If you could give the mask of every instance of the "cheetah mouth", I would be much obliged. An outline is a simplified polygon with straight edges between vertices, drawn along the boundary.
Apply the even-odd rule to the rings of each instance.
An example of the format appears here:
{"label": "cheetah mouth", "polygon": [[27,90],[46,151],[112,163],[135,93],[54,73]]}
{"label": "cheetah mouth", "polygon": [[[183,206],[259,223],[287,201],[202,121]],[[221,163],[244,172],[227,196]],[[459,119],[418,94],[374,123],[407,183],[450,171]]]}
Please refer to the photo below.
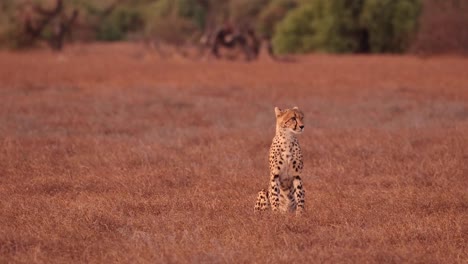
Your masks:
{"label": "cheetah mouth", "polygon": [[293,132],[297,134],[302,134],[300,133],[304,132],[304,129],[302,128],[298,130],[293,130]]}
{"label": "cheetah mouth", "polygon": [[297,134],[301,134],[304,130],[305,129],[301,129],[299,130],[292,130],[293,133]]}

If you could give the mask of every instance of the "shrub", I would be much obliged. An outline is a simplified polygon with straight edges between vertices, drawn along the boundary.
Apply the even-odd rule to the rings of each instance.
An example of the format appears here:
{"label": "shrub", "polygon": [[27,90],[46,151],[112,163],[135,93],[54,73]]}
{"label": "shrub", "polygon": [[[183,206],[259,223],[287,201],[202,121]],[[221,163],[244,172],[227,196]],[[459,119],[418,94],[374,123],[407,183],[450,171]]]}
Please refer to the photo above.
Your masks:
{"label": "shrub", "polygon": [[285,19],[278,25],[272,41],[275,53],[301,53],[313,50],[317,47],[315,39],[316,29],[313,24],[316,15],[314,8],[310,5],[304,5],[299,8],[289,12]]}
{"label": "shrub", "polygon": [[353,52],[359,50],[359,39],[356,37],[359,32],[359,26],[358,22],[362,0],[356,1],[328,0],[315,0],[303,5],[287,14],[284,20],[278,24],[273,40],[275,52],[282,53],[300,53],[312,51],[339,52]]}
{"label": "shrub", "polygon": [[[126,39],[129,33],[136,32],[150,38],[154,37],[178,44],[196,39],[207,28],[217,27],[228,20],[241,29],[255,28],[261,36],[272,39],[275,53],[300,53],[313,51],[334,52],[401,52],[407,49],[414,35],[421,8],[420,0],[231,0],[227,1],[209,0],[135,0],[131,1],[107,0],[100,1],[84,0],[69,0],[64,2],[67,8],[66,13],[73,9],[79,10],[79,22],[73,30],[74,37],[104,40],[112,41]],[[0,5],[0,45],[21,46],[24,18],[31,3],[37,3],[48,8],[56,0],[1,0]],[[41,36],[46,39],[53,33],[53,25],[47,25]],[[461,28],[466,21],[460,11],[458,23],[451,23]],[[459,37],[458,44],[463,45],[463,37]],[[437,0],[427,0],[426,2],[437,2]],[[454,29],[453,34],[462,30]]]}
{"label": "shrub", "polygon": [[412,36],[415,32],[419,15],[421,10],[421,4],[419,0],[366,0],[361,17],[361,22],[367,29],[369,33],[369,45],[372,52],[403,52],[408,48]]}
{"label": "shrub", "polygon": [[275,27],[285,16],[288,12],[290,10],[296,6],[296,2],[292,0],[274,0],[269,2],[269,4],[263,9],[261,11],[258,16],[257,31],[263,36],[267,38],[271,38],[274,34]]}
{"label": "shrub", "polygon": [[15,11],[19,5],[12,0],[3,0],[0,4],[0,47],[11,47],[16,48],[19,44],[19,35],[20,37],[19,28],[19,22],[15,15]]}
{"label": "shrub", "polygon": [[319,10],[316,23],[317,31],[317,41],[318,49],[322,51],[342,53],[347,52],[356,52],[361,51],[360,40],[361,29],[359,23],[359,16],[364,0],[324,0],[315,2],[315,8]]}
{"label": "shrub", "polygon": [[313,51],[336,52],[400,52],[405,50],[408,45],[410,39],[416,28],[420,7],[420,0],[312,0],[304,3],[290,12],[286,16],[277,26],[273,39],[275,52],[282,53],[301,53]]}
{"label": "shrub", "polygon": [[198,1],[192,0],[178,0],[178,15],[183,18],[190,20],[194,23],[197,28],[202,29],[205,27],[206,17],[206,10],[200,5]]}
{"label": "shrub", "polygon": [[124,6],[115,9],[110,15],[103,18],[99,27],[98,26],[97,38],[98,40],[113,41],[125,39],[127,33],[138,30],[142,27],[143,23],[142,17],[136,8]]}
{"label": "shrub", "polygon": [[269,0],[235,0],[230,2],[229,9],[229,13],[231,21],[238,25],[245,26],[251,26],[255,24],[258,16],[266,4],[268,4]]}
{"label": "shrub", "polygon": [[147,38],[156,38],[165,40],[167,42],[175,44],[181,44],[189,40],[198,31],[205,26],[205,12],[198,2],[193,0],[180,0],[176,1],[168,0],[161,0],[156,2],[142,6],[145,22],[144,33]]}

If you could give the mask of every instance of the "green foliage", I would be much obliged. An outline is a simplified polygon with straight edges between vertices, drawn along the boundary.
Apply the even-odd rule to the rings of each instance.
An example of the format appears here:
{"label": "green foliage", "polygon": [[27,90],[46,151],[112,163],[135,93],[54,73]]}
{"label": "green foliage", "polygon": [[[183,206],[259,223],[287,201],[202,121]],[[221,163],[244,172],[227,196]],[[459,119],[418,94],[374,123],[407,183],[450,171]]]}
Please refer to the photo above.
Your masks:
{"label": "green foliage", "polygon": [[338,0],[331,0],[327,1],[316,1],[315,5],[315,9],[323,9],[318,14],[315,24],[317,29],[316,43],[318,49],[328,52],[336,52],[340,53],[347,52],[355,52],[359,50],[359,41],[357,37],[359,26],[357,22],[359,20],[360,8],[362,6],[363,0],[348,1]]}
{"label": "green foliage", "polygon": [[178,15],[182,17],[183,18],[191,20],[199,29],[203,29],[205,25],[206,15],[206,10],[197,2],[199,1],[191,0],[178,0]]}
{"label": "green foliage", "polygon": [[391,0],[367,0],[361,18],[361,23],[365,25],[369,32],[369,41],[371,52],[403,52],[408,46],[412,35],[415,31],[417,26],[417,17],[419,17],[421,6],[419,0],[401,0],[397,1]]}
{"label": "green foliage", "polygon": [[148,37],[157,37],[173,43],[179,43],[183,42],[190,36],[204,27],[205,19],[205,11],[196,0],[159,0],[157,1],[136,1],[131,4],[121,5],[117,8],[108,16],[104,18],[99,27],[98,34],[98,39],[103,40],[118,40],[125,39],[129,32],[142,31]]}
{"label": "green foliage", "polygon": [[145,23],[144,30],[144,35],[149,38],[155,37],[175,44],[181,44],[192,38],[197,32],[201,32],[205,25],[206,16],[206,12],[196,0],[179,0],[175,1],[171,0],[159,0],[148,5],[144,5],[141,7]]}
{"label": "green foliage", "polygon": [[313,51],[336,52],[399,52],[404,51],[408,44],[411,36],[415,31],[419,15],[420,5],[419,0],[312,0],[306,2],[288,14],[277,26],[273,40],[275,52],[282,53],[300,53]]}
{"label": "green foliage", "polygon": [[[422,0],[232,0],[226,1],[206,0],[68,0],[64,2],[67,15],[75,8],[79,10],[79,24],[83,26],[73,31],[83,30],[87,32],[74,32],[73,36],[85,36],[96,39],[110,41],[126,39],[130,33],[149,38],[156,38],[178,44],[197,39],[206,28],[218,27],[228,20],[241,29],[254,28],[262,37],[272,38],[275,53],[300,53],[312,51],[331,52],[400,52],[406,50],[416,29]],[[24,27],[24,15],[32,2],[48,8],[53,5],[54,1],[44,0],[1,0],[0,5],[0,44],[21,42],[21,34]],[[51,34],[52,26],[48,26],[42,33],[46,37]]]}
{"label": "green foliage", "polygon": [[14,48],[18,47],[19,43],[19,29],[21,28],[19,22],[15,16],[15,12],[18,7],[18,2],[14,0],[3,0],[0,4],[0,47],[7,47]]}
{"label": "green foliage", "polygon": [[263,36],[269,38],[273,36],[276,25],[284,18],[288,11],[289,11],[296,6],[296,1],[292,0],[271,0],[267,6],[260,11],[258,18],[257,27],[257,31]]}
{"label": "green foliage", "polygon": [[316,49],[315,39],[316,29],[313,22],[316,18],[316,13],[314,9],[311,5],[304,5],[290,12],[287,16],[277,27],[273,40],[273,44],[275,53],[294,53],[292,52],[302,53]]}
{"label": "green foliage", "polygon": [[268,4],[269,0],[237,0],[233,1],[230,1],[229,9],[230,19],[233,22],[242,26],[251,26],[256,23],[257,17],[264,7]]}
{"label": "green foliage", "polygon": [[8,17],[6,16],[4,11],[3,8],[2,9],[0,5],[0,45],[5,43],[7,41],[6,37],[7,38],[8,33],[10,30],[11,25],[10,25]]}
{"label": "green foliage", "polygon": [[124,39],[127,33],[138,30],[142,27],[142,19],[141,15],[136,8],[123,7],[119,7],[113,11],[110,15],[105,17],[102,21],[98,29],[97,36],[97,40],[113,41],[120,40]]}
{"label": "green foliage", "polygon": [[358,24],[359,7],[363,1],[323,0],[314,0],[302,5],[298,8],[290,12],[286,17],[278,26],[273,39],[273,43],[275,52],[282,53],[288,53],[297,52],[301,53],[315,50],[327,52],[352,52],[358,50],[358,41],[355,37],[359,29]]}

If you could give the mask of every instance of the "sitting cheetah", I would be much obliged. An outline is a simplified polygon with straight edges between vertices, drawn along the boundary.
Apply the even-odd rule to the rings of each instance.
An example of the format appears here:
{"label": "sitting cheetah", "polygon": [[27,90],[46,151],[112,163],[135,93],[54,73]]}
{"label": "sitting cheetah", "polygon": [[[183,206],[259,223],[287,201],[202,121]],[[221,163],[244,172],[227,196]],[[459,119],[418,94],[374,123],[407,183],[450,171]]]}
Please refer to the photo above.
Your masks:
{"label": "sitting cheetah", "polygon": [[303,168],[303,159],[300,147],[296,135],[302,133],[304,127],[303,120],[304,116],[301,110],[297,107],[290,109],[281,110],[275,106],[276,122],[276,133],[270,148],[269,164],[270,170],[270,186],[268,191],[262,190],[258,193],[256,204],[254,210],[259,211],[267,210],[271,207],[272,211],[291,212],[295,212],[300,215],[304,210],[304,201],[305,193],[300,175]]}

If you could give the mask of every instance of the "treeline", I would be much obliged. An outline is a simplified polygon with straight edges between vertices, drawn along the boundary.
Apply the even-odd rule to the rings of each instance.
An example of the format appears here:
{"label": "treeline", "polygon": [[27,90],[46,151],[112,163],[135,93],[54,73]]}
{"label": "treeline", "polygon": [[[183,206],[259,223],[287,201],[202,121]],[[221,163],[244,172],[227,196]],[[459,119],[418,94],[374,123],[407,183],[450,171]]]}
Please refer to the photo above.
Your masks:
{"label": "treeline", "polygon": [[[465,47],[464,38],[456,35],[466,35],[468,0],[261,0],[99,0],[1,0],[0,5],[0,45],[5,47],[24,48],[46,41],[53,47],[57,48],[66,40],[93,41],[145,40],[166,42],[177,45],[188,44],[197,44],[200,40],[227,24],[240,30],[253,30],[259,38],[270,41],[275,53],[302,53],[315,51],[341,53],[351,52],[356,53],[403,52],[413,48],[430,51],[431,47],[421,42],[444,42],[440,39],[431,39],[428,24],[434,24],[432,17],[438,17],[436,23],[447,23],[448,26],[460,28],[460,32],[455,31],[451,32],[456,42],[461,42],[460,47]],[[444,10],[439,7],[441,2],[449,10],[452,25],[442,18]],[[453,17],[459,17],[454,24]]]}

